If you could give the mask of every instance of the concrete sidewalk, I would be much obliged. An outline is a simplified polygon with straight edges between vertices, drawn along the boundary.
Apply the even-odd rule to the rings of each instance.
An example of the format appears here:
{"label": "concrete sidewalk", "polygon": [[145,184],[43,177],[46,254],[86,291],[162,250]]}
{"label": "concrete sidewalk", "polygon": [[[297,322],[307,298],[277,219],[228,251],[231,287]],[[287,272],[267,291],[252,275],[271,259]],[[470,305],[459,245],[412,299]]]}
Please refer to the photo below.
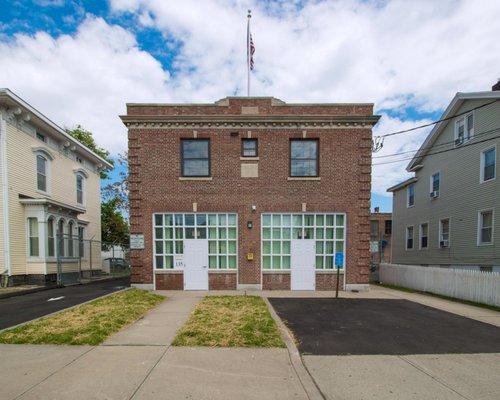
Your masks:
{"label": "concrete sidewalk", "polygon": [[201,348],[171,347],[170,344],[176,332],[184,323],[197,303],[204,297],[204,293],[194,292],[168,293],[169,298],[143,318],[110,338],[102,346],[0,345],[0,399],[65,399],[195,399],[309,399],[291,361],[287,349]]}

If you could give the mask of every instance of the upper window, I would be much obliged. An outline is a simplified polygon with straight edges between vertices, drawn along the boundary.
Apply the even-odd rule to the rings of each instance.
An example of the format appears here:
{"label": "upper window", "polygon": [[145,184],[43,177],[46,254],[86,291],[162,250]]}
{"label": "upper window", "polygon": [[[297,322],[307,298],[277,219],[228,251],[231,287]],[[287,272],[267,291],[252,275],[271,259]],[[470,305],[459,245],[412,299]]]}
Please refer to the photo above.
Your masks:
{"label": "upper window", "polygon": [[439,246],[442,248],[448,248],[449,246],[450,232],[450,220],[447,218],[439,220]]}
{"label": "upper window", "polygon": [[420,249],[426,249],[428,246],[428,224],[426,223],[420,225]]}
{"label": "upper window", "polygon": [[386,220],[385,223],[385,235],[391,235],[392,233],[392,220]]}
{"label": "upper window", "polygon": [[290,145],[290,177],[314,177],[318,176],[318,140],[291,140]]}
{"label": "upper window", "polygon": [[210,176],[210,143],[209,139],[182,139],[181,144],[181,154],[182,176],[189,177],[206,177]]}
{"label": "upper window", "polygon": [[435,198],[439,196],[440,188],[440,173],[438,172],[434,174],[433,174],[430,179],[430,196],[431,198]]}
{"label": "upper window", "polygon": [[76,177],[76,191],[77,203],[80,204],[84,204],[84,176],[81,174],[77,174]]}
{"label": "upper window", "polygon": [[377,239],[379,236],[379,221],[375,220],[371,220],[373,221],[370,221],[370,234],[372,239]]}
{"label": "upper window", "polygon": [[242,139],[242,157],[257,157],[258,155],[258,140],[256,139]]}
{"label": "upper window", "polygon": [[412,184],[408,186],[407,191],[407,207],[411,207],[414,206],[415,202],[415,188],[413,184]]}
{"label": "upper window", "polygon": [[408,226],[406,229],[406,249],[408,250],[413,249],[413,240],[414,230],[413,226]]}
{"label": "upper window", "polygon": [[496,171],[496,146],[485,150],[481,154],[481,176],[480,178],[481,182],[484,182],[495,179]]}
{"label": "upper window", "polygon": [[38,222],[37,218],[33,218],[29,217],[28,220],[28,250],[29,256],[34,257],[39,257],[39,235]]}
{"label": "upper window", "polygon": [[44,142],[47,142],[46,136],[38,132],[36,132],[36,138]]}
{"label": "upper window", "polygon": [[48,162],[47,158],[40,154],[38,154],[36,159],[37,165],[36,163],[37,171],[37,189],[44,192],[47,192],[47,178]]}
{"label": "upper window", "polygon": [[485,245],[493,243],[493,210],[488,210],[486,211],[480,211],[478,218],[478,245]]}
{"label": "upper window", "polygon": [[474,116],[472,112],[466,115],[459,118],[455,123],[455,145],[460,145],[466,141],[472,138],[474,134]]}

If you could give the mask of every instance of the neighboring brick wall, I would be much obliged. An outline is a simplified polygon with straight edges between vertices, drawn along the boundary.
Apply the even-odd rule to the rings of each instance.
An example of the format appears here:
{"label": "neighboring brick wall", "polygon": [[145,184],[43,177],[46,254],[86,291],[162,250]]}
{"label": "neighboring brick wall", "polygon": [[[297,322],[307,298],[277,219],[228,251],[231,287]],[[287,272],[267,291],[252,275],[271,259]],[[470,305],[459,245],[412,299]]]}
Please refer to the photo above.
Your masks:
{"label": "neighboring brick wall", "polygon": [[371,253],[372,262],[379,263],[381,257],[381,261],[387,263],[391,263],[391,238],[392,234],[385,234],[385,222],[392,219],[392,213],[372,213],[370,219],[370,224],[372,220],[378,222],[378,232],[370,232],[370,237],[371,241],[385,240],[388,244],[382,249],[381,253]]}
{"label": "neighboring brick wall", "polygon": [[181,273],[170,274],[156,274],[156,290],[183,290],[183,274]]}
{"label": "neighboring brick wall", "polygon": [[264,273],[262,281],[262,290],[290,290],[291,286],[290,279],[290,274],[284,273],[278,273],[274,274],[270,273]]}
{"label": "neighboring brick wall", "polygon": [[237,290],[237,275],[234,273],[209,273],[209,290]]}
{"label": "neighboring brick wall", "polygon": [[[213,126],[202,128],[161,128],[159,124],[145,126],[129,124],[130,220],[132,233],[143,233],[145,237],[145,249],[131,251],[132,283],[152,283],[152,214],[156,212],[193,212],[192,203],[197,203],[197,212],[238,212],[239,232],[239,270],[238,279],[241,284],[261,284],[260,255],[260,217],[262,212],[302,212],[302,203],[307,203],[307,212],[345,212],[347,216],[347,234],[346,249],[347,283],[368,283],[369,267],[369,231],[371,171],[371,124],[346,127],[298,128],[270,129],[243,127],[237,129]],[[227,118],[232,115],[241,117],[241,106],[259,106],[259,116],[271,115],[300,117],[310,115],[372,117],[372,105],[321,105],[315,106],[272,105],[275,99],[231,99],[228,106],[171,106],[127,105],[129,116],[143,115],[146,122],[152,122],[154,116],[177,115],[220,115]],[[319,138],[320,162],[320,181],[289,181],[289,139],[303,137],[303,131],[310,138]],[[200,138],[211,138],[211,181],[180,180],[180,138],[192,138],[195,134]],[[241,138],[247,137],[248,131],[259,140],[259,178],[240,178]],[[254,261],[248,261],[244,255],[250,252],[254,253]],[[253,221],[253,229],[247,229],[247,221]],[[255,213],[250,209],[253,204],[257,207]],[[231,136],[231,132],[238,132],[238,136]]]}

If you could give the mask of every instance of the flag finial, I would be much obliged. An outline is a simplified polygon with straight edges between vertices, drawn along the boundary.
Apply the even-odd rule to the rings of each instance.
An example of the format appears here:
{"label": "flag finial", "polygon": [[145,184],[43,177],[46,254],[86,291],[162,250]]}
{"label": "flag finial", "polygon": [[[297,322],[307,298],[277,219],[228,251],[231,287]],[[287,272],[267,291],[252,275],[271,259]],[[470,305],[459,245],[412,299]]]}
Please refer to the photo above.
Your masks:
{"label": "flag finial", "polygon": [[247,17],[250,18],[251,18],[251,11],[252,10],[248,9],[248,13]]}

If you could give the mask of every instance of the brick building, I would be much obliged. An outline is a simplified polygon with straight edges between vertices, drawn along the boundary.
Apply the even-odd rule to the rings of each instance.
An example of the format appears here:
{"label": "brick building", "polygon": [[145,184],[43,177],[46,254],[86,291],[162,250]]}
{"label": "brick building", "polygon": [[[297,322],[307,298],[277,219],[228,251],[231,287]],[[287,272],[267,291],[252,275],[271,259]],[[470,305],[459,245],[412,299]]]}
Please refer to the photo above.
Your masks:
{"label": "brick building", "polygon": [[370,219],[370,230],[371,252],[372,258],[371,256],[372,263],[377,264],[381,262],[387,263],[391,263],[391,247],[392,225],[392,213],[380,213],[378,207],[375,207],[375,212],[372,213]]}
{"label": "brick building", "polygon": [[121,117],[128,130],[129,145],[131,238],[134,249],[131,253],[132,281],[137,286],[161,289],[307,289],[328,290],[335,288],[336,268],[341,269],[341,289],[365,288],[369,277],[371,154],[372,127],[377,121],[372,104],[289,104],[272,97],[228,97],[211,104],[127,104],[127,115]]}

